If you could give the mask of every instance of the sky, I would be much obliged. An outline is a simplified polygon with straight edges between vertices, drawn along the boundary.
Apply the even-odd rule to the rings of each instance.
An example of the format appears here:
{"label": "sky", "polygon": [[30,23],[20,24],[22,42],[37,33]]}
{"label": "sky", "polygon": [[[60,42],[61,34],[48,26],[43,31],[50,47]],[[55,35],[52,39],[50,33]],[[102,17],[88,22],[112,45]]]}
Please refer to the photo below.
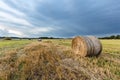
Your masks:
{"label": "sky", "polygon": [[87,35],[102,36],[114,34],[120,34],[120,0],[0,0],[0,36],[6,36],[25,37],[39,37],[43,36],[62,37],[71,37],[81,35]]}

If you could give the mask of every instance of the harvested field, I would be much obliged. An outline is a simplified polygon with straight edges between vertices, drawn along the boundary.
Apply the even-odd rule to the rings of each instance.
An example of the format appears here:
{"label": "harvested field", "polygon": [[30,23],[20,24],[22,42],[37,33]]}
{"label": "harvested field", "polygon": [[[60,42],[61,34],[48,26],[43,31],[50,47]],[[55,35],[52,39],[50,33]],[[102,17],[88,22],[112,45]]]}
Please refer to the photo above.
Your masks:
{"label": "harvested field", "polygon": [[[82,58],[73,54],[71,48],[71,39],[57,39],[55,40],[43,40],[42,42],[34,41],[26,42],[28,41],[21,41],[22,45],[21,44],[17,44],[21,46],[18,47],[16,43],[14,45],[15,47],[12,47],[12,46],[13,44],[11,40],[12,45],[10,44],[3,46],[0,44],[1,45],[0,63],[0,80],[119,80],[120,78],[120,40],[101,40],[101,41],[103,45],[103,49],[102,53],[98,58],[96,57],[84,57]],[[12,48],[5,48],[7,47],[11,46]],[[7,44],[7,40],[5,43]]]}

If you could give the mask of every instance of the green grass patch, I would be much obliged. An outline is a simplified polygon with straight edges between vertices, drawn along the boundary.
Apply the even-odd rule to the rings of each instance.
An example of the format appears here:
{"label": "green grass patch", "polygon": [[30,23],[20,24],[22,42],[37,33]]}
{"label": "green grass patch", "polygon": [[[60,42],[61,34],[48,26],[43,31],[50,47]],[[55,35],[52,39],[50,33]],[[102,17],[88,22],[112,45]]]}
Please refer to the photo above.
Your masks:
{"label": "green grass patch", "polygon": [[27,44],[31,42],[30,40],[12,40],[8,41],[4,40],[2,41],[0,41],[0,48],[9,47],[18,47],[22,45]]}

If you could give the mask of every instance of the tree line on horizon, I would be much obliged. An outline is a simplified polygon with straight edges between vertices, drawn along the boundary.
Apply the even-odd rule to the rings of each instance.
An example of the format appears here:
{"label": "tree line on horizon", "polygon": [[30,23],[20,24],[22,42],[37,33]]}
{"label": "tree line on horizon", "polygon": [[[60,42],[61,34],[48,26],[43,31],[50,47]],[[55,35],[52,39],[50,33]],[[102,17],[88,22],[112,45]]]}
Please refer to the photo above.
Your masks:
{"label": "tree line on horizon", "polygon": [[[15,39],[29,39],[27,40],[36,39],[64,39],[62,38],[50,37],[41,37],[35,38],[31,38],[23,37],[25,38],[17,37],[0,37],[0,39],[10,40]],[[120,35],[110,35],[112,36],[100,37],[98,38],[100,39],[120,39]]]}
{"label": "tree line on horizon", "polygon": [[18,37],[0,37],[0,39],[7,40],[18,39],[23,40],[21,39],[26,39],[30,40],[35,39],[62,39],[62,38],[50,37],[42,37],[34,38],[30,37],[32,38],[28,37],[30,38],[26,37],[22,37],[24,38]]}
{"label": "tree line on horizon", "polygon": [[98,39],[120,39],[120,35],[110,35],[112,36],[102,37]]}

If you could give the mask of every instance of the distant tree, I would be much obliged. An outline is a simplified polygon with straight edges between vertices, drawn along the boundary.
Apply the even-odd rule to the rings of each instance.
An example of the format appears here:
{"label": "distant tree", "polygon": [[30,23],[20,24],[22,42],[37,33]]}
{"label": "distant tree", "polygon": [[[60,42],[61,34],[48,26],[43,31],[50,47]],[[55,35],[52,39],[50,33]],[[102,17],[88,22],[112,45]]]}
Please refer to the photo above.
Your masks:
{"label": "distant tree", "polygon": [[112,36],[104,37],[99,38],[101,39],[120,39],[120,35],[110,35]]}
{"label": "distant tree", "polygon": [[56,39],[53,37],[39,37],[39,39]]}
{"label": "distant tree", "polygon": [[39,39],[49,39],[49,37],[39,37]]}
{"label": "distant tree", "polygon": [[9,37],[5,37],[4,40],[11,40],[13,39]]}
{"label": "distant tree", "polygon": [[120,39],[120,35],[118,35],[117,34],[116,39]]}
{"label": "distant tree", "polygon": [[33,40],[30,38],[28,38],[28,40]]}
{"label": "distant tree", "polygon": [[114,35],[110,36],[110,39],[116,39],[116,37],[117,36]]}
{"label": "distant tree", "polygon": [[49,37],[49,39],[55,39],[53,37]]}

